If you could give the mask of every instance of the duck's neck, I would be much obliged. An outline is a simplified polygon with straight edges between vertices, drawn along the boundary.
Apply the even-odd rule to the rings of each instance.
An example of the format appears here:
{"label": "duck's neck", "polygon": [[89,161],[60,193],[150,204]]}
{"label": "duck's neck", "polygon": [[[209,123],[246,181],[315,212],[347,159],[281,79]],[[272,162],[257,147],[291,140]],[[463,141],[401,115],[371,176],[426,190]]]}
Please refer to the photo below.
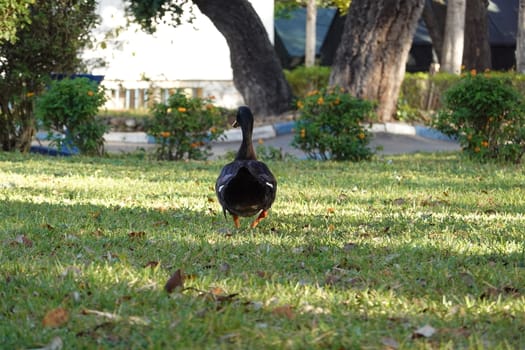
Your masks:
{"label": "duck's neck", "polygon": [[244,126],[242,128],[242,142],[237,154],[236,160],[256,160],[256,154],[253,146],[252,137],[252,127]]}

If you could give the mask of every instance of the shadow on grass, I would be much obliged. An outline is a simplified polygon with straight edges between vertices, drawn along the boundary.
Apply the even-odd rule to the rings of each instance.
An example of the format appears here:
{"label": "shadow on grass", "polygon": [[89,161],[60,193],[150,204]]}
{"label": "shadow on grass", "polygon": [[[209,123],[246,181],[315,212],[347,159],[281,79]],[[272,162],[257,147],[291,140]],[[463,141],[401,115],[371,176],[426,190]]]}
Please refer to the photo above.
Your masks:
{"label": "shadow on grass", "polygon": [[[4,345],[13,347],[31,346],[42,341],[45,331],[40,330],[27,334],[22,331],[40,322],[45,312],[62,304],[75,311],[68,327],[54,333],[86,346],[94,341],[119,347],[164,346],[171,340],[162,333],[171,332],[174,321],[180,337],[187,342],[253,346],[262,328],[281,328],[266,344],[295,342],[299,347],[317,339],[317,347],[358,346],[364,344],[379,346],[378,335],[405,334],[397,341],[411,343],[411,331],[427,322],[443,330],[433,341],[446,343],[460,336],[459,344],[468,344],[471,334],[490,344],[500,343],[502,334],[510,344],[523,344],[525,319],[512,308],[497,307],[502,303],[523,302],[525,279],[523,275],[525,250],[492,248],[475,245],[476,232],[446,231],[447,222],[429,232],[410,229],[412,223],[405,218],[379,217],[367,222],[356,221],[350,214],[302,215],[271,214],[256,230],[234,229],[230,218],[224,219],[218,210],[121,208],[92,205],[60,205],[7,201],[1,214],[2,282],[0,318],[10,322],[1,332]],[[186,285],[205,292],[186,291],[169,297],[162,288],[170,274],[180,267],[189,275]],[[84,309],[114,312],[124,317],[123,321],[106,320],[82,314]],[[224,295],[239,294],[221,301],[205,293],[216,286],[225,289]],[[138,314],[155,323],[133,324],[126,317]],[[320,337],[319,324],[329,324],[330,336]],[[455,250],[452,244],[455,239],[472,245]],[[74,300],[74,293],[80,293],[79,301]],[[475,305],[480,306],[474,313],[470,311]],[[17,239],[21,235],[28,241]]]}

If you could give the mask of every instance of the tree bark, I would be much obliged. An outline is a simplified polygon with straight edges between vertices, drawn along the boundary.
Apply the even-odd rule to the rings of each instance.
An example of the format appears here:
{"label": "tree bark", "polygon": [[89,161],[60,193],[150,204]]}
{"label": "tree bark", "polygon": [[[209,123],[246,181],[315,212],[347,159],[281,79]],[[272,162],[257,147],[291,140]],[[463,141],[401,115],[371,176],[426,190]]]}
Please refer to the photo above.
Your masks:
{"label": "tree bark", "polygon": [[432,41],[432,46],[435,53],[437,57],[438,62],[441,62],[445,21],[446,11],[446,6],[443,1],[430,0],[426,0],[422,15],[424,21]]}
{"label": "tree bark", "polygon": [[460,74],[463,55],[464,45],[465,17],[466,5],[466,0],[449,0],[447,4],[447,11],[442,56],[441,67],[441,71],[453,74]]}
{"label": "tree bark", "polygon": [[316,49],[316,21],[317,13],[316,0],[308,0],[306,12],[306,25],[305,52],[305,67],[311,67],[315,65]]}
{"label": "tree bark", "polygon": [[516,55],[517,71],[520,73],[525,74],[525,0],[519,0],[518,22],[516,48]]}
{"label": "tree bark", "polygon": [[463,66],[468,70],[474,69],[481,72],[492,67],[491,56],[491,50],[489,41],[488,20],[488,10],[489,0],[467,0],[466,5],[465,30],[465,37],[463,57]]}
{"label": "tree bark", "polygon": [[256,115],[263,117],[277,115],[290,110],[292,103],[292,94],[283,72],[282,67],[260,19],[250,3],[246,0],[193,0],[203,14],[207,16],[224,36],[229,46],[234,83],[248,105]]}
{"label": "tree bark", "polygon": [[336,54],[330,78],[330,85],[343,87],[348,90],[350,94],[363,99],[374,100],[378,102],[377,114],[383,122],[392,121],[396,108],[396,104],[404,74],[409,51],[417,24],[424,6],[424,0],[353,0],[347,16],[341,42]]}

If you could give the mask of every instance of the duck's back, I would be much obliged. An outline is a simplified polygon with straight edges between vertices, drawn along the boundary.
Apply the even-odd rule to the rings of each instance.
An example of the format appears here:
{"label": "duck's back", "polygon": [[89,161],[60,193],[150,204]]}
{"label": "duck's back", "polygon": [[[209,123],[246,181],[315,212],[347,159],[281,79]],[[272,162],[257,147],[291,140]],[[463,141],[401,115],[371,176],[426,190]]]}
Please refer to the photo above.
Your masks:
{"label": "duck's back", "polygon": [[256,214],[260,211],[269,209],[275,200],[277,185],[275,178],[267,166],[262,162],[255,160],[237,160],[226,165],[222,170],[216,183],[216,191],[218,199],[224,210],[234,215],[243,216],[251,216]]}

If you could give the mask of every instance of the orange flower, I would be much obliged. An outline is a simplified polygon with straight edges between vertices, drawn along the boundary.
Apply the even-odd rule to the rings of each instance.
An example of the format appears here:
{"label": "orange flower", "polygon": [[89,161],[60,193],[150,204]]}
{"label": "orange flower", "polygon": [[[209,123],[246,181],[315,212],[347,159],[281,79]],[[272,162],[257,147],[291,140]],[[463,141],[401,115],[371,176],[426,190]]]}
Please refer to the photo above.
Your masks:
{"label": "orange flower", "polygon": [[358,135],[358,138],[362,140],[363,139],[364,139],[366,135],[362,132],[361,131]]}
{"label": "orange flower", "polygon": [[470,73],[472,76],[476,76],[477,72],[476,69],[472,69],[470,72]]}
{"label": "orange flower", "polygon": [[303,102],[299,100],[296,104],[298,109],[302,109],[304,106]]}
{"label": "orange flower", "polygon": [[188,110],[184,107],[179,107],[178,106],[177,111],[181,113],[184,113]]}
{"label": "orange flower", "polygon": [[479,153],[481,151],[480,147],[476,146],[474,149],[475,154],[476,153]]}
{"label": "orange flower", "polygon": [[204,143],[200,141],[196,141],[196,142],[191,143],[190,147],[192,148],[196,148],[200,147],[204,145]]}
{"label": "orange flower", "polygon": [[486,148],[487,147],[489,146],[489,142],[487,141],[482,141],[481,146]]}
{"label": "orange flower", "polygon": [[160,132],[160,136],[164,138],[166,138],[170,136],[171,134],[170,132],[166,131],[162,132]]}
{"label": "orange flower", "polygon": [[29,98],[34,96],[36,94],[33,92],[27,92],[26,95],[26,97],[30,97]]}
{"label": "orange flower", "polygon": [[301,138],[305,138],[306,134],[306,131],[303,127],[300,132],[300,136]]}
{"label": "orange flower", "polygon": [[317,101],[318,106],[319,105],[323,105],[324,103],[324,99],[323,97],[319,97]]}

